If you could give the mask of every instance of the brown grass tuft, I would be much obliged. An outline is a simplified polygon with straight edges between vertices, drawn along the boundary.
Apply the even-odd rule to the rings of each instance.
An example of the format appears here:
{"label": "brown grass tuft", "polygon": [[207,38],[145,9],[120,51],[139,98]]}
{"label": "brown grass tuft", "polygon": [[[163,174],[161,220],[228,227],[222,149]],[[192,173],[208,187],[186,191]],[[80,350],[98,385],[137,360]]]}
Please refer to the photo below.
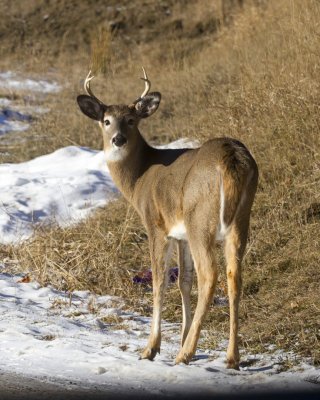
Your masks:
{"label": "brown grass tuft", "polygon": [[107,75],[110,71],[111,67],[114,60],[114,51],[112,47],[112,42],[114,38],[114,33],[113,33],[109,24],[105,25],[99,25],[95,32],[91,32],[91,69],[93,74],[102,73],[100,74]]}

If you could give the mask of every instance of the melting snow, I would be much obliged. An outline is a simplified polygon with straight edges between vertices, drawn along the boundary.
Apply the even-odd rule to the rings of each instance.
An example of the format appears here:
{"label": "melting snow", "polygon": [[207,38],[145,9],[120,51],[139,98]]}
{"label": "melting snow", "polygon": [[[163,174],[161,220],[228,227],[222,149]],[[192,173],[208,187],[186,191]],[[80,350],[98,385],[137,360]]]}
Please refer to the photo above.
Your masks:
{"label": "melting snow", "polygon": [[49,82],[45,80],[35,80],[27,78],[22,78],[16,73],[9,71],[0,73],[0,87],[2,87],[11,90],[17,90],[21,91],[22,90],[40,92],[44,93],[57,92],[61,90],[61,86],[54,82]]}
{"label": "melting snow", "polygon": [[15,131],[21,131],[28,130],[30,126],[29,123],[25,123],[25,121],[29,121],[31,120],[31,116],[27,114],[23,114],[12,110],[3,108],[0,112],[0,134],[5,133],[7,133]]}
{"label": "melting snow", "polygon": [[27,162],[16,164],[0,164],[0,242],[4,243],[15,242],[29,237],[32,232],[32,224],[50,219],[54,219],[58,224],[63,225],[77,222],[88,215],[94,208],[105,205],[112,193],[116,190],[106,166],[103,152],[74,146],[70,146]]}
{"label": "melting snow", "polygon": [[[15,102],[7,98],[0,98],[0,135],[6,133],[17,131],[24,131],[30,128],[31,114],[40,114],[50,111],[47,108],[36,106],[15,104]],[[0,87],[9,91],[15,90],[19,92],[23,91],[43,93],[45,94],[53,92],[58,92],[62,87],[55,82],[50,83],[44,80],[37,81],[20,77],[15,73],[9,71],[7,72],[0,73]]]}

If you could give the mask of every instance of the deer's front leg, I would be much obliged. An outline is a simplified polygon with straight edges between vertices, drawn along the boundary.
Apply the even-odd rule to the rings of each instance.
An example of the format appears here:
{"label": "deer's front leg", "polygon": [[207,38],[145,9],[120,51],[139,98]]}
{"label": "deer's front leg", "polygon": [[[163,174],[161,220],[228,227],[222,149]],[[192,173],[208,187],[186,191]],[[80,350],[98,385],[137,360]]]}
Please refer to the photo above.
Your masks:
{"label": "deer's front leg", "polygon": [[156,231],[158,232],[149,233],[149,239],[152,270],[153,294],[153,312],[151,332],[147,346],[141,355],[142,360],[146,358],[152,361],[156,354],[156,353],[160,353],[161,335],[161,314],[164,296],[168,282],[168,270],[171,252],[172,250],[172,242],[166,238],[162,231]]}

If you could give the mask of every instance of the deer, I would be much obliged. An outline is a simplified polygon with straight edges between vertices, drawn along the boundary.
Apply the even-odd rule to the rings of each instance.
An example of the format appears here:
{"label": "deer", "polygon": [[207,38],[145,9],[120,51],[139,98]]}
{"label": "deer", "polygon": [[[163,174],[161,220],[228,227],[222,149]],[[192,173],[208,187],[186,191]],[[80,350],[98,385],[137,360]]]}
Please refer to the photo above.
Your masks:
{"label": "deer", "polygon": [[[139,215],[147,233],[150,253],[152,274],[153,305],[151,331],[147,345],[139,358],[152,360],[160,352],[161,336],[161,313],[168,281],[168,272],[172,251],[176,245],[179,270],[178,281],[182,303],[182,323],[180,349],[174,362],[188,364],[195,355],[198,341],[203,322],[212,303],[218,276],[215,252],[217,242],[223,242],[226,264],[230,318],[230,332],[226,358],[226,368],[239,369],[240,358],[238,346],[239,308],[242,281],[241,276],[241,265],[247,241],[251,210],[257,188],[258,178],[258,168],[254,159],[243,143],[235,139],[224,137],[210,139],[197,148],[159,149],[148,144],[138,129],[139,121],[155,113],[161,101],[161,94],[157,92],[150,92],[151,84],[143,67],[145,87],[143,92],[132,104],[106,105],[93,94],[90,85],[93,76],[90,70],[84,82],[84,89],[86,93],[78,96],[77,101],[81,111],[88,117],[98,122],[102,131],[104,152],[108,169],[115,184],[128,202],[132,205]],[[191,314],[191,292],[194,271],[196,272],[198,291],[197,303],[192,319]]]}

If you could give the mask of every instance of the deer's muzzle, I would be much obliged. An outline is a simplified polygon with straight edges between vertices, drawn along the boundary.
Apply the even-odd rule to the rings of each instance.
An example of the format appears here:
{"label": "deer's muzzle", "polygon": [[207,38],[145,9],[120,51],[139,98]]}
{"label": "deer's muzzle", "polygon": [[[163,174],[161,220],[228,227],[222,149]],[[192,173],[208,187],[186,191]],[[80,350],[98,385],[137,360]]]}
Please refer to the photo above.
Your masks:
{"label": "deer's muzzle", "polygon": [[112,139],[112,144],[118,147],[122,147],[125,143],[126,145],[127,140],[123,135],[119,134],[115,135]]}

